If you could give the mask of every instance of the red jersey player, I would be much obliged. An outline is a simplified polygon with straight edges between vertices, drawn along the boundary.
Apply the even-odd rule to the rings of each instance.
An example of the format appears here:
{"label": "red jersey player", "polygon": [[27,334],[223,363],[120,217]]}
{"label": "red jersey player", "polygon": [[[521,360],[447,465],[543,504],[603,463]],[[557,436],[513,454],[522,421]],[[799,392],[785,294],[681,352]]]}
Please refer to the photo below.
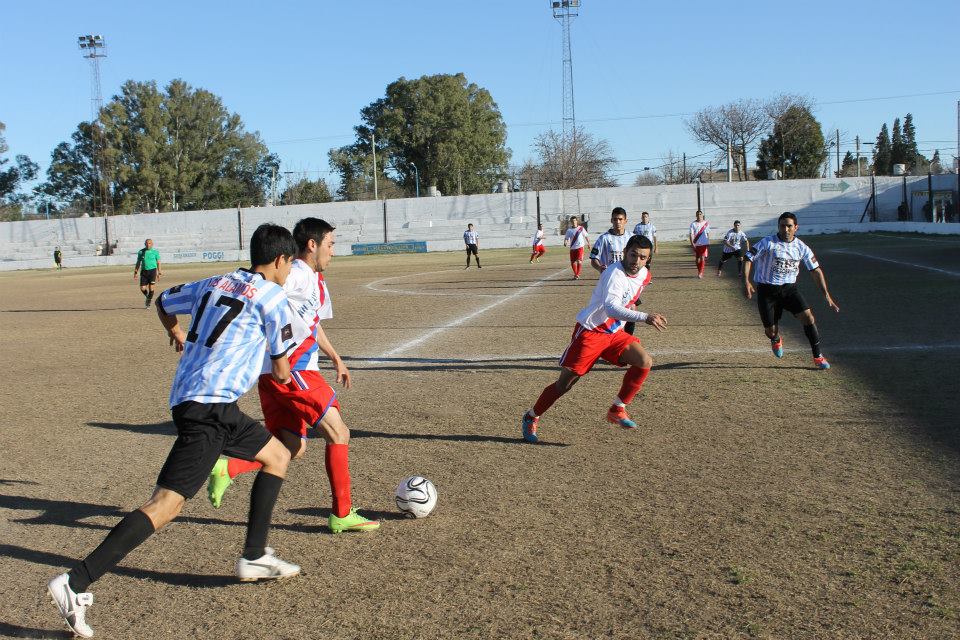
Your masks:
{"label": "red jersey player", "polygon": [[709,235],[710,227],[709,222],[705,220],[703,212],[697,209],[695,221],[691,223],[689,230],[689,238],[690,244],[695,254],[696,264],[698,272],[698,278],[702,279],[708,253],[709,245]]}
{"label": "red jersey player", "polygon": [[[348,461],[349,430],[342,419],[336,393],[322,377],[318,364],[318,350],[327,355],[336,370],[336,381],[350,388],[350,373],[324,333],[319,321],[332,317],[332,307],[328,290],[322,274],[334,255],[334,227],[319,218],[304,218],[297,223],[293,232],[299,253],[284,287],[292,309],[298,346],[290,357],[292,380],[287,384],[279,384],[269,375],[261,375],[258,387],[266,428],[290,450],[292,458],[299,458],[305,453],[307,429],[312,426],[318,429],[326,441],[325,464],[333,496],[333,507],[327,523],[332,532],[376,530],[381,523],[361,517],[351,505],[351,484]],[[223,494],[237,475],[257,469],[256,463],[225,457],[217,463],[210,475],[208,497],[215,508],[219,507]]]}
{"label": "red jersey player", "polygon": [[625,428],[637,428],[625,409],[640,390],[652,367],[653,359],[643,348],[639,339],[621,330],[626,322],[644,322],[662,332],[667,326],[666,318],[658,313],[644,313],[630,309],[638,300],[644,288],[650,281],[650,275],[645,265],[651,256],[652,244],[646,236],[632,236],[625,246],[623,260],[611,265],[602,273],[589,304],[578,315],[571,342],[560,359],[561,372],[558,380],[544,389],[534,405],[522,416],[522,433],[524,441],[538,443],[537,429],[540,416],[560,397],[570,390],[580,377],[588,373],[597,361],[601,359],[620,367],[628,366],[619,392],[607,415],[607,421]]}

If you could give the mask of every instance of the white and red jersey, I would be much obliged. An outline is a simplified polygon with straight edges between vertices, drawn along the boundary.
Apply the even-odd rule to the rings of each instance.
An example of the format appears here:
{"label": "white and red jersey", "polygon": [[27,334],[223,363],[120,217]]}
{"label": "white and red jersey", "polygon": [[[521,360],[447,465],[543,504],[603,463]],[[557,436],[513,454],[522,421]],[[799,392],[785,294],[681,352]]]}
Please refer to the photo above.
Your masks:
{"label": "white and red jersey", "polygon": [[568,244],[570,249],[574,250],[582,248],[587,244],[588,240],[587,232],[581,224],[576,227],[572,227],[568,229],[565,235],[565,243]]}
{"label": "white and red jersey", "polygon": [[577,322],[586,330],[610,333],[618,332],[626,322],[643,322],[648,317],[646,313],[630,310],[626,306],[636,304],[641,294],[651,280],[651,273],[643,266],[635,276],[628,275],[623,268],[622,262],[616,262],[603,271],[591,297],[590,303],[577,314]]}
{"label": "white and red jersey", "polygon": [[535,232],[532,241],[532,245],[534,249],[540,247],[544,246],[544,234],[543,230],[539,229]]}
{"label": "white and red jersey", "polygon": [[708,221],[705,220],[701,222],[694,221],[690,224],[690,233],[693,239],[693,244],[696,246],[702,246],[709,245],[709,236],[710,226]]}
{"label": "white and red jersey", "polygon": [[[319,349],[316,341],[317,329],[319,322],[333,317],[331,297],[327,286],[322,274],[316,271],[301,259],[295,259],[283,288],[286,294],[293,319],[292,325],[296,346],[289,358],[292,371],[319,370]],[[270,373],[272,365],[268,356],[263,365],[262,373]]]}

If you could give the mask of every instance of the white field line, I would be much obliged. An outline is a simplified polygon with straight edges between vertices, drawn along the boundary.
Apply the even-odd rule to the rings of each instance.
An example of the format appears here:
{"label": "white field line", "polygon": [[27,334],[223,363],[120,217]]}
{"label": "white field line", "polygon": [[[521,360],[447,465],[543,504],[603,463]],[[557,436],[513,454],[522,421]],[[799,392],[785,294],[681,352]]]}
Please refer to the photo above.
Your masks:
{"label": "white field line", "polygon": [[952,271],[915,263],[885,258],[880,257],[864,253],[846,250],[835,249],[828,251],[828,253],[852,255],[889,263],[937,272],[956,277],[960,277],[960,272]]}
{"label": "white field line", "polygon": [[[353,362],[403,362],[425,364],[468,364],[498,361],[508,362],[531,361],[558,361],[561,353],[545,354],[528,354],[470,355],[441,358],[422,358],[413,356],[397,357],[390,353],[373,357],[352,357],[348,359]],[[900,352],[920,352],[942,350],[960,350],[960,343],[935,344],[864,345],[831,347],[826,350],[830,353],[877,353]],[[654,356],[726,355],[755,354],[770,354],[769,347],[754,347],[752,348],[713,348],[691,349],[651,349],[650,353]],[[789,353],[808,353],[809,349],[804,345],[784,350]]]}
{"label": "white field line", "polygon": [[877,232],[875,237],[882,238],[905,240],[913,240],[943,244],[951,244],[955,245],[960,242],[960,238],[948,239],[938,239],[921,237],[910,235],[899,234],[892,232]]}
{"label": "white field line", "polygon": [[[446,273],[461,273],[465,269],[447,269],[443,270],[422,272],[382,278],[366,284],[365,288],[378,292],[392,294],[427,296],[454,296],[461,297],[465,295],[463,290],[440,291],[430,290],[402,289],[386,289],[379,286],[388,282],[408,278],[416,278],[422,276]],[[496,298],[511,297],[515,294],[504,294],[476,293],[470,292],[470,297],[487,297]],[[500,269],[517,267],[514,265],[492,265],[487,267],[492,271]],[[464,283],[479,286],[474,288],[483,289],[483,281],[478,281],[474,283]],[[413,285],[429,286],[436,283],[424,282],[426,283],[409,283]],[[553,278],[549,276],[545,279]]]}
{"label": "white field line", "polygon": [[443,326],[431,330],[414,339],[404,343],[382,354],[379,359],[389,358],[408,350],[421,345],[437,335],[466,322],[521,295],[527,291],[537,287],[561,274],[569,271],[570,267],[566,266],[544,278],[522,288],[465,316],[450,322]]}

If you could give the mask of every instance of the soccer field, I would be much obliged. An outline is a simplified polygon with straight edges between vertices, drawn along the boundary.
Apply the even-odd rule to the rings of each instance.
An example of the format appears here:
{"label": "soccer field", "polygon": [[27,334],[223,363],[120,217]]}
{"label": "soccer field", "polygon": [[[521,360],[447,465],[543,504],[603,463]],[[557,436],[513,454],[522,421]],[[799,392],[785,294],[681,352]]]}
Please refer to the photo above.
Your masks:
{"label": "soccer field", "polygon": [[[805,237],[817,254],[841,313],[829,312],[809,276],[801,271],[800,286],[817,318],[830,371],[816,371],[799,322],[784,318],[785,358],[773,358],[753,301],[744,300],[733,261],[715,277],[719,246],[713,245],[705,279],[698,280],[689,247],[662,243],[641,309],[667,315],[667,332],[640,325],[636,332],[655,359],[654,369],[630,411],[641,427],[627,432],[604,421],[623,372],[601,364],[542,417],[539,446],[520,441],[520,416],[557,375],[557,360],[597,279],[591,268],[573,282],[564,249],[550,248],[541,263],[530,265],[526,250],[481,250],[482,269],[463,270],[463,253],[335,258],[328,272],[335,317],[323,326],[354,375],[353,388],[339,395],[350,428],[354,504],[385,523],[378,533],[330,535],[325,525],[330,500],[321,440],[310,440],[305,458],[292,464],[275,512],[270,544],[305,571],[303,576],[270,584],[238,584],[232,569],[242,545],[252,475],[240,478],[217,511],[199,493],[176,520],[91,587],[97,599],[87,616],[98,637],[303,638],[955,638],[960,636],[960,433],[956,411],[960,371],[960,237],[880,234]],[[121,516],[146,500],[175,435],[166,399],[177,360],[152,309],[146,311],[130,268],[69,269],[59,272],[0,272],[0,366],[9,377],[0,396],[0,554],[0,597],[6,604],[0,635],[33,638],[68,636],[44,589],[47,581],[93,549]],[[424,474],[439,488],[438,509],[424,520],[401,519],[392,495],[399,479]],[[166,265],[160,289],[230,269],[226,264]],[[239,402],[247,414],[262,417],[255,391]]]}

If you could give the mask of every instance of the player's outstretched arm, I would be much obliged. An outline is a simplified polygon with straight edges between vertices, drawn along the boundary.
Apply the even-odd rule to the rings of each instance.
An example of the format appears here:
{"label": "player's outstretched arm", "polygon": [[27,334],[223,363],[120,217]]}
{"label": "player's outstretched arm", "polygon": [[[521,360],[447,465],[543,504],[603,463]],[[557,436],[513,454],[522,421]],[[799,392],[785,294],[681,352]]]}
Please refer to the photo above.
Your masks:
{"label": "player's outstretched arm", "polygon": [[351,374],[339,355],[337,353],[319,323],[316,328],[316,340],[318,348],[329,358],[336,372],[336,381],[341,384],[347,389],[351,388]]}
{"label": "player's outstretched arm", "polygon": [[162,308],[161,304],[157,304],[156,307],[158,317],[162,325],[167,332],[170,341],[170,345],[174,346],[176,352],[183,352],[186,340],[186,335],[180,326],[176,315],[168,315]]}
{"label": "player's outstretched arm", "polygon": [[667,319],[662,314],[656,313],[650,313],[644,322],[649,325],[654,327],[660,332],[664,331],[667,326]]}
{"label": "player's outstretched arm", "polygon": [[830,308],[836,312],[840,311],[839,307],[832,298],[828,290],[824,273],[822,268],[819,267],[811,272],[811,275],[823,293],[828,306]]}

